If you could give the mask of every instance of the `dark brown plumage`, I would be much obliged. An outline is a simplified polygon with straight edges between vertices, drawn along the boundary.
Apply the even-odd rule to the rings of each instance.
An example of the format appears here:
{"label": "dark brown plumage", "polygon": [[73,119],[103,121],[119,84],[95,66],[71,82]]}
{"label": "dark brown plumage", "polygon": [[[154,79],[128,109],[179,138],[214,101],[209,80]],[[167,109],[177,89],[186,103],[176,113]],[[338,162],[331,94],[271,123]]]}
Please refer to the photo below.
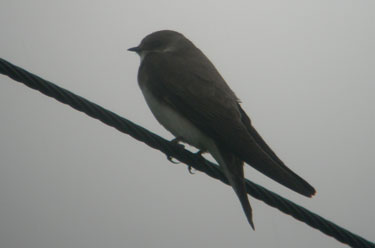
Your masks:
{"label": "dark brown plumage", "polygon": [[[166,106],[174,111],[189,121],[199,130],[213,140],[226,164],[230,164],[230,171],[226,173],[227,177],[232,177],[236,180],[228,179],[238,195],[249,222],[253,226],[250,206],[248,202],[244,184],[242,160],[259,171],[285,186],[303,195],[310,197],[315,194],[315,189],[308,183],[288,168],[277,156],[265,142],[253,127],[249,118],[241,107],[238,99],[226,83],[214,66],[204,54],[187,39],[182,35],[173,31],[160,31],[147,36],[138,47],[130,49],[139,53],[143,59],[139,68],[138,79],[141,89],[147,88],[162,106]],[[158,119],[167,128],[166,124],[162,120]],[[205,148],[193,143],[201,149]]]}

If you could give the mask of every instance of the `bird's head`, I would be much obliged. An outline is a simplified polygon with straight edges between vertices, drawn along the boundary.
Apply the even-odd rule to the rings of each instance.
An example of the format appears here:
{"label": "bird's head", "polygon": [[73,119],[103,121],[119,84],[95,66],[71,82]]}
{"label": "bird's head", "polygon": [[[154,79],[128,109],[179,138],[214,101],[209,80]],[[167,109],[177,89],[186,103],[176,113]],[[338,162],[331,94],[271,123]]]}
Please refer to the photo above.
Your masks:
{"label": "bird's head", "polygon": [[148,35],[141,41],[140,45],[132,48],[129,48],[128,51],[132,51],[137,53],[142,59],[148,54],[152,52],[162,53],[166,52],[170,52],[179,51],[189,47],[193,44],[181,34],[175,31],[167,30],[163,30],[152,33]]}

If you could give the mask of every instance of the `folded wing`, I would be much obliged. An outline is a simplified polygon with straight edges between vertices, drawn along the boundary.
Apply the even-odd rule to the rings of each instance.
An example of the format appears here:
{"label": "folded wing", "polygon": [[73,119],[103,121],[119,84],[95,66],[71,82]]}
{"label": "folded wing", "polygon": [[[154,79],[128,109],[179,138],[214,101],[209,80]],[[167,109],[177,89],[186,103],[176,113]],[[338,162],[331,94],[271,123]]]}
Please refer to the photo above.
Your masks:
{"label": "folded wing", "polygon": [[[264,141],[253,127],[249,118],[240,106],[238,99],[228,86],[212,64],[205,56],[205,55],[198,50],[196,56],[185,57],[180,55],[176,56],[172,53],[166,53],[161,56],[148,55],[148,64],[141,64],[140,70],[148,71],[138,75],[149,75],[149,78],[143,78],[138,81],[147,80],[153,80],[147,84],[152,88],[159,100],[173,108],[187,118],[198,128],[214,139],[219,144],[259,171],[283,185],[303,195],[310,197],[315,194],[315,189],[307,182],[292,171],[284,164]],[[189,59],[188,63],[186,63],[186,59]]]}

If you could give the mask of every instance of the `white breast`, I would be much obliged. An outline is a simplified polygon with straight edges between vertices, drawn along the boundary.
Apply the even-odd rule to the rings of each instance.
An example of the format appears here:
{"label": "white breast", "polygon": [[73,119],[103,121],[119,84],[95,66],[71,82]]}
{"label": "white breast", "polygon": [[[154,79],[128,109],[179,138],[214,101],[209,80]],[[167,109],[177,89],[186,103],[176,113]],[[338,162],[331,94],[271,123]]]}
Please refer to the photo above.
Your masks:
{"label": "white breast", "polygon": [[203,133],[190,122],[190,121],[168,106],[158,101],[146,87],[141,87],[144,96],[147,103],[153,114],[158,121],[162,125],[175,136],[178,138],[182,138],[185,142],[196,147],[201,150],[209,150],[214,143],[212,139]]}

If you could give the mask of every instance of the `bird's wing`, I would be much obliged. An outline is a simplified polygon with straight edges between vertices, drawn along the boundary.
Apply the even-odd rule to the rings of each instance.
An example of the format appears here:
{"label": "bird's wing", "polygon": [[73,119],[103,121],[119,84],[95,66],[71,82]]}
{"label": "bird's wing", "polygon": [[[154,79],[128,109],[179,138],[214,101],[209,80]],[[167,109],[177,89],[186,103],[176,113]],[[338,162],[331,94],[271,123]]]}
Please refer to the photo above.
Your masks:
{"label": "bird's wing", "polygon": [[249,118],[240,106],[237,98],[208,59],[199,50],[197,56],[177,56],[173,53],[157,54],[149,54],[146,58],[148,63],[141,63],[139,78],[140,83],[147,81],[147,85],[156,95],[158,99],[173,108],[189,120],[198,128],[215,140],[221,146],[231,151],[251,166],[285,186],[310,198],[315,192],[314,188],[287,167],[283,163],[262,139],[252,126]]}

